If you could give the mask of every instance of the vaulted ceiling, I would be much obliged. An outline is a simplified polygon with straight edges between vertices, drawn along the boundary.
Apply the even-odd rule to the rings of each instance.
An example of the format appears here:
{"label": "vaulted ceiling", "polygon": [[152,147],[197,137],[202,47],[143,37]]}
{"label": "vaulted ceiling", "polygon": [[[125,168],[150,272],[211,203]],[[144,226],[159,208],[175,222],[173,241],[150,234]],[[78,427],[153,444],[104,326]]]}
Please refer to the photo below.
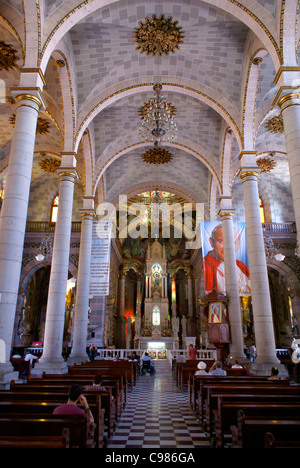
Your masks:
{"label": "vaulted ceiling", "polygon": [[[7,100],[11,88],[19,85],[22,68],[41,68],[45,78],[44,94],[48,108],[39,114],[51,124],[50,133],[37,135],[32,180],[32,191],[52,177],[51,186],[57,182],[55,176],[44,173],[38,163],[47,155],[60,160],[62,151],[77,151],[78,187],[80,194],[96,194],[116,204],[119,194],[133,195],[156,188],[174,193],[186,200],[205,204],[205,214],[209,219],[217,205],[215,198],[224,190],[224,184],[240,193],[240,180],[233,179],[239,166],[238,157],[243,145],[245,98],[249,76],[249,67],[255,57],[262,57],[255,97],[255,110],[253,118],[253,145],[259,156],[272,153],[277,165],[271,172],[273,186],[284,184],[286,194],[290,196],[289,179],[284,134],[265,131],[265,120],[279,113],[273,101],[278,89],[274,81],[281,58],[282,36],[280,22],[286,3],[278,0],[235,1],[165,0],[158,1],[142,0],[101,1],[49,0],[40,1],[2,0],[0,6],[1,39],[14,48],[18,59],[16,68],[0,71],[0,78],[6,85],[6,97],[2,92],[0,108],[0,176],[5,175],[14,128],[9,120],[16,108]],[[178,129],[177,141],[161,145],[173,154],[173,160],[167,164],[148,164],[140,156],[153,145],[142,140],[139,133],[141,118],[137,110],[153,97],[153,85],[157,82],[162,83],[164,96],[176,109],[175,119]],[[136,47],[134,31],[152,15],[171,17],[184,36],[178,47],[167,55],[148,55]],[[229,129],[233,134],[229,160],[224,160],[224,142]],[[298,31],[295,26],[293,46],[297,55]],[[215,182],[217,189],[214,193],[211,188]],[[224,179],[224,172],[230,176]]]}

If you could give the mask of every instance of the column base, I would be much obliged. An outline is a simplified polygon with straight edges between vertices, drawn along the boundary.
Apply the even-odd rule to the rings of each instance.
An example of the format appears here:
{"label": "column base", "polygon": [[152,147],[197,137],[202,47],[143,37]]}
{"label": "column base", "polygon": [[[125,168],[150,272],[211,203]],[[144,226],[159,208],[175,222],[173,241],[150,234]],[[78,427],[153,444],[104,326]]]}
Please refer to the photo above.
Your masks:
{"label": "column base", "polygon": [[0,390],[4,390],[9,389],[10,385],[11,380],[18,380],[19,378],[19,373],[16,371],[14,371],[13,366],[9,363],[1,363],[0,366]]}
{"label": "column base", "polygon": [[285,366],[278,361],[274,360],[273,362],[260,362],[254,361],[250,366],[250,374],[253,375],[258,375],[267,376],[271,375],[271,371],[272,367],[277,367],[279,371],[279,375],[283,378],[285,378],[289,377],[289,375],[288,371]]}
{"label": "column base", "polygon": [[67,364],[66,362],[62,360],[56,361],[46,361],[39,360],[35,365],[32,374],[43,374],[41,373],[45,372],[48,374],[60,374],[67,373],[68,369]]}

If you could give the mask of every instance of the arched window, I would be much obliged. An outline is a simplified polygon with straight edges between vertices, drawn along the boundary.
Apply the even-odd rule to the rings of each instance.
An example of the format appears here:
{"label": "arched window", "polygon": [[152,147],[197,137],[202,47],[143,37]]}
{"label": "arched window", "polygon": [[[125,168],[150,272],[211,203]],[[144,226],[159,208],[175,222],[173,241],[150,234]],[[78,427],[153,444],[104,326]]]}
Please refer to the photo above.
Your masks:
{"label": "arched window", "polygon": [[261,219],[261,223],[265,223],[265,215],[264,206],[261,198],[259,198],[260,213]]}
{"label": "arched window", "polygon": [[57,216],[59,201],[59,194],[58,196],[57,194],[52,203],[51,216],[51,222],[55,222],[54,223],[57,221]]}

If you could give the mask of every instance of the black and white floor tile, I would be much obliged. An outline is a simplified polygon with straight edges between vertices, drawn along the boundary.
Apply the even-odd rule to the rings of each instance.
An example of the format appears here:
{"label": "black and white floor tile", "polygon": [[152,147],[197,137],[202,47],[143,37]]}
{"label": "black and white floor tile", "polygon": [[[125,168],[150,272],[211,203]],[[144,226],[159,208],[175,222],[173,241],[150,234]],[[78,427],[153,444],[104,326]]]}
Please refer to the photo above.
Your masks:
{"label": "black and white floor tile", "polygon": [[139,376],[132,392],[128,392],[127,403],[113,436],[106,447],[115,449],[126,448],[165,448],[174,449],[183,448],[187,449],[198,448],[210,448],[209,440],[200,426],[199,422],[189,404],[187,388],[182,391],[177,387],[169,362],[165,360],[155,361],[156,374],[153,378],[148,374],[144,376]]}

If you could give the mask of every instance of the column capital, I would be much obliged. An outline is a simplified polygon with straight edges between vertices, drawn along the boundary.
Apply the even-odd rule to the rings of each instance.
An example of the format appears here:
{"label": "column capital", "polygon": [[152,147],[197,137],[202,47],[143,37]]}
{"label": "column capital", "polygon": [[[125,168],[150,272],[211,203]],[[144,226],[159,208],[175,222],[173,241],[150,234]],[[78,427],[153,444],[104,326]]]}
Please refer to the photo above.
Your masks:
{"label": "column capital", "polygon": [[76,153],[71,151],[69,152],[62,152],[61,154],[62,158],[62,162],[60,167],[57,169],[57,173],[59,176],[59,180],[69,179],[69,180],[73,178],[74,180],[78,178],[78,174],[76,168],[77,161],[76,158]]}
{"label": "column capital", "polygon": [[230,209],[220,209],[218,213],[218,216],[220,216],[222,220],[222,221],[226,219],[233,219],[235,213],[235,209],[230,208],[232,209],[228,210]]}
{"label": "column capital", "polygon": [[94,219],[96,214],[94,210],[82,209],[79,210],[79,211],[82,218],[83,219],[92,219],[92,220]]}
{"label": "column capital", "polygon": [[45,110],[47,106],[46,107],[46,102],[41,89],[37,87],[16,87],[11,89],[11,93],[14,100],[18,107],[22,105],[30,105],[25,101],[29,102],[34,103],[38,105],[38,110]]}
{"label": "column capital", "polygon": [[280,106],[279,102],[282,97],[289,94],[299,93],[299,76],[300,66],[283,66],[278,69],[276,76],[273,83],[278,85],[278,91],[273,101],[272,106],[275,107],[276,105]]}
{"label": "column capital", "polygon": [[60,181],[65,180],[71,180],[75,182],[75,181],[78,177],[78,174],[76,169],[72,167],[60,167],[57,171],[59,178]]}
{"label": "column capital", "polygon": [[241,167],[237,175],[242,181],[242,182],[246,181],[251,180],[257,181],[258,179],[259,173],[260,175],[261,170],[258,166],[254,167],[248,166],[250,167],[246,166],[245,167]]}
{"label": "column capital", "polygon": [[300,103],[300,93],[298,92],[290,92],[285,94],[278,99],[278,106],[280,107],[281,111],[285,109],[290,106],[295,105],[299,105]]}

